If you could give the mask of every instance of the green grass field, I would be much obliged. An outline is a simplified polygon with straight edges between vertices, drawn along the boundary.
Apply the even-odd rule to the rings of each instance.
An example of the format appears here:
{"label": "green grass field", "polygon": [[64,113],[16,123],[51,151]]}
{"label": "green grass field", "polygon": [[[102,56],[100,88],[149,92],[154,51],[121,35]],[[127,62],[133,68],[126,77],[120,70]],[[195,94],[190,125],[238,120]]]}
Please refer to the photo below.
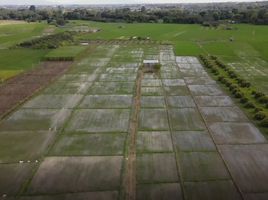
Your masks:
{"label": "green grass field", "polygon": [[26,70],[28,70],[36,66],[40,61],[45,54],[47,54],[48,50],[41,50],[21,49],[2,49],[4,50],[0,50],[0,80],[4,80],[20,73]]}
{"label": "green grass field", "polygon": [[25,40],[28,40],[32,38],[40,36],[43,34],[49,33],[54,31],[53,27],[48,25],[45,23],[27,23],[17,24],[9,23],[11,24],[6,23],[8,24],[2,25],[0,27],[0,49],[5,49],[10,47]]}
{"label": "green grass field", "polygon": [[12,49],[13,46],[23,41],[28,40],[32,38],[39,37],[49,33],[53,33],[56,29],[52,26],[50,26],[45,23],[26,23],[15,21],[0,21],[0,80],[2,81],[18,74],[26,70],[28,70],[36,66],[39,62],[48,52],[48,50],[42,50],[20,49]]}
{"label": "green grass field", "polygon": [[66,46],[50,51],[45,57],[45,59],[53,60],[58,59],[65,58],[69,59],[67,58],[73,59],[85,50],[87,48],[84,46]]}

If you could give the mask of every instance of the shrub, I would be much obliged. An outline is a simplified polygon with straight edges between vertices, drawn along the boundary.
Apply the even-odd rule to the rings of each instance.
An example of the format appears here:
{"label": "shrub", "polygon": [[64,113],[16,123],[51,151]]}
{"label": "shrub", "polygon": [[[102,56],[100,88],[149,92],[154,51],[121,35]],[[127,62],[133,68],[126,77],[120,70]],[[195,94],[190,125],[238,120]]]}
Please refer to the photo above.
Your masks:
{"label": "shrub", "polygon": [[245,87],[249,88],[251,85],[249,82],[242,80],[239,82],[239,84],[241,87]]}
{"label": "shrub", "polygon": [[256,93],[256,91],[254,90],[250,93],[253,95],[257,94]]}
{"label": "shrub", "polygon": [[218,81],[222,82],[220,81],[223,79],[225,78],[223,76],[219,76],[218,79]]}
{"label": "shrub", "polygon": [[261,92],[257,92],[254,94],[254,98],[257,99],[261,97],[265,96],[265,94]]}
{"label": "shrub", "polygon": [[213,68],[212,67],[211,71],[213,74],[218,75],[219,73],[219,71],[217,69]]}
{"label": "shrub", "polygon": [[234,95],[235,98],[242,98],[243,96],[244,95],[240,92],[236,92]]}
{"label": "shrub", "polygon": [[268,96],[263,96],[259,98],[258,101],[263,104],[268,104]]}
{"label": "shrub", "polygon": [[268,117],[267,117],[263,119],[260,123],[261,126],[264,127],[268,127]]}
{"label": "shrub", "polygon": [[209,57],[213,60],[217,60],[217,57],[215,56],[211,56]]}
{"label": "shrub", "polygon": [[260,108],[255,108],[254,112],[256,113],[264,110]]}
{"label": "shrub", "polygon": [[61,32],[63,33],[58,33],[51,35],[45,36],[38,38],[33,39],[28,41],[23,42],[17,45],[17,46],[25,48],[44,49],[53,49],[57,48],[66,42],[73,42],[74,37],[74,33],[70,32]]}
{"label": "shrub", "polygon": [[228,88],[229,87],[233,84],[231,82],[227,81],[226,80],[225,84]]}
{"label": "shrub", "polygon": [[233,84],[229,86],[229,88],[231,92],[237,89],[237,86]]}
{"label": "shrub", "polygon": [[256,108],[254,104],[250,102],[248,102],[243,106],[246,108]]}
{"label": "shrub", "polygon": [[228,81],[224,78],[222,78],[220,82],[224,84]]}
{"label": "shrub", "polygon": [[248,98],[243,97],[243,98],[240,99],[240,103],[244,104],[248,102],[249,101]]}
{"label": "shrub", "polygon": [[266,114],[263,112],[261,111],[259,112],[254,115],[254,119],[260,121],[264,119],[265,117],[266,119]]}

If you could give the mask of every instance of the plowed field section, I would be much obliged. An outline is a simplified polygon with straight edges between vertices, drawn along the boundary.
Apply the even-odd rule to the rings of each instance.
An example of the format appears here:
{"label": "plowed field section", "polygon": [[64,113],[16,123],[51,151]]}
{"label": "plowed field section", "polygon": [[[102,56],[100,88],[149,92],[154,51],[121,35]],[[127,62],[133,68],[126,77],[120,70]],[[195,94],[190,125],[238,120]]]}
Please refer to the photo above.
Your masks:
{"label": "plowed field section", "polygon": [[44,62],[37,68],[31,71],[17,76],[7,81],[2,85],[0,87],[0,118],[1,118],[10,111],[30,97],[37,91],[45,87],[46,86],[58,77],[65,73],[69,68],[73,62]]}

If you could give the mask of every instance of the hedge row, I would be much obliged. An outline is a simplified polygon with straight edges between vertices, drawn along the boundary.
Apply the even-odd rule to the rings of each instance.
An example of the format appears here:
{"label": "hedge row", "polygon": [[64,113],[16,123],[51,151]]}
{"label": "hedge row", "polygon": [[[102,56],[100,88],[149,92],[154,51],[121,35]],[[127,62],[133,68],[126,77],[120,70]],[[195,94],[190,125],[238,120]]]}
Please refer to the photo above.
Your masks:
{"label": "hedge row", "polygon": [[[239,99],[239,102],[246,108],[250,109],[254,109],[254,114],[253,118],[258,121],[261,121],[260,125],[264,127],[268,127],[268,116],[264,113],[262,108],[258,108],[253,102],[251,102],[241,90],[241,88],[249,88],[250,90],[251,84],[238,76],[233,70],[229,68],[224,64],[219,61],[218,61],[217,57],[214,56],[210,56],[211,60],[206,57],[201,55],[200,58],[206,68],[207,68],[216,76],[217,76],[218,81],[225,85],[229,90],[235,98]],[[264,93],[253,90],[252,93],[253,97],[267,108],[268,106],[268,97]],[[219,75],[220,73],[218,67],[223,69],[227,74],[227,76]],[[230,82],[229,79],[233,80],[237,83]]]}
{"label": "hedge row", "polygon": [[47,61],[74,61],[75,58],[73,57],[45,57],[44,60]]}
{"label": "hedge row", "polygon": [[74,33],[72,32],[61,32],[63,33],[59,33],[42,37],[33,39],[28,41],[23,42],[17,45],[19,47],[27,48],[42,49],[55,49],[62,45],[64,43],[69,42],[73,42],[74,38]]}

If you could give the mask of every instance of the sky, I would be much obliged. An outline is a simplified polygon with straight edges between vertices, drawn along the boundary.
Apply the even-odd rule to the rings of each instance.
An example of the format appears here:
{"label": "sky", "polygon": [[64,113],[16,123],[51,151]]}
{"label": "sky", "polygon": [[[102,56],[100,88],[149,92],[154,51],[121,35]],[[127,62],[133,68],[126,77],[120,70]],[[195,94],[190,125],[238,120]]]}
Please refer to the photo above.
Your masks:
{"label": "sky", "polygon": [[265,1],[263,0],[100,0],[51,0],[4,0],[0,0],[0,5],[26,5],[35,4],[33,5],[48,4],[137,4],[142,3],[140,4],[153,3],[196,3],[211,2],[209,3],[216,2],[235,2],[233,1],[240,2],[260,1]]}

